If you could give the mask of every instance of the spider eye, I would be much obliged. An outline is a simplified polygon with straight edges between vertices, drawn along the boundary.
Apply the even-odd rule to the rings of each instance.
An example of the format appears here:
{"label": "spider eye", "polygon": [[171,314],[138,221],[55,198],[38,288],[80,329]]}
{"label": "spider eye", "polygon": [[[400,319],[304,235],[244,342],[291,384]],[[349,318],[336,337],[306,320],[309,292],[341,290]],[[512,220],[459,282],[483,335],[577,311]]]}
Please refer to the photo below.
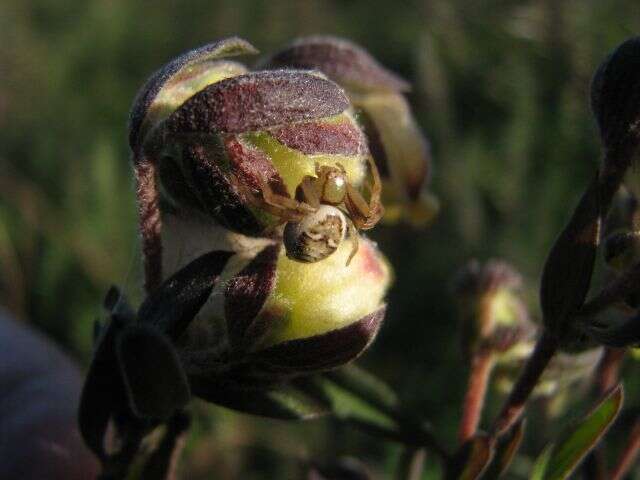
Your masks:
{"label": "spider eye", "polygon": [[328,204],[337,205],[343,202],[346,192],[346,180],[342,174],[333,174],[328,177],[323,189],[322,201]]}

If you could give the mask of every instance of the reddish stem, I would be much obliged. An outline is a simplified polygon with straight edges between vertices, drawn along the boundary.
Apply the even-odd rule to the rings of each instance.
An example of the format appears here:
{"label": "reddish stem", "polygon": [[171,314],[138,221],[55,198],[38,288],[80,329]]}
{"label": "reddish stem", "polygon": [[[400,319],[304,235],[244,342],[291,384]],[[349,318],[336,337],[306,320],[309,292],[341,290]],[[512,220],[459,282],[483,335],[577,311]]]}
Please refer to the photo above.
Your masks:
{"label": "reddish stem", "polygon": [[494,358],[490,351],[481,351],[473,355],[471,363],[471,368],[468,380],[468,384],[464,402],[462,419],[459,428],[459,441],[461,445],[474,436],[480,422],[490,376],[494,363]]}
{"label": "reddish stem", "polygon": [[137,185],[136,192],[138,201],[139,217],[139,226],[141,235],[145,280],[145,289],[148,294],[159,286],[162,280],[162,266],[161,219],[159,205],[159,196],[156,175],[155,164],[142,157],[136,165],[136,179]]}
{"label": "reddish stem", "polygon": [[617,385],[619,378],[619,371],[626,353],[626,348],[606,348],[602,359],[598,367],[598,370],[596,374],[596,384],[599,394],[603,395]]}
{"label": "reddish stem", "polygon": [[537,342],[534,351],[528,360],[519,378],[513,388],[500,413],[492,426],[491,433],[494,438],[500,437],[510,429],[520,417],[524,409],[525,404],[536,385],[540,377],[556,352],[558,347],[556,339],[549,332],[545,331]]}
{"label": "reddish stem", "polygon": [[635,462],[640,452],[640,419],[636,419],[635,423],[629,436],[628,442],[615,468],[614,469],[610,478],[612,480],[622,480],[627,474]]}

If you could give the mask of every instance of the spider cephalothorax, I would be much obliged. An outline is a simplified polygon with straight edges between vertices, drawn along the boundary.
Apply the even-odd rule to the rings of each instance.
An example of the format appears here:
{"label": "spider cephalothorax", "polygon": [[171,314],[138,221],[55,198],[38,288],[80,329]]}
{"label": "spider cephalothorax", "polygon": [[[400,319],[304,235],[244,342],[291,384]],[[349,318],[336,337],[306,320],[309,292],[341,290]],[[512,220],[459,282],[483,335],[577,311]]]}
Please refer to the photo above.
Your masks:
{"label": "spider cephalothorax", "polygon": [[268,184],[263,184],[258,202],[263,209],[287,222],[284,232],[284,242],[288,257],[303,262],[314,262],[324,259],[336,250],[345,236],[348,228],[353,244],[353,248],[349,261],[358,249],[356,230],[367,230],[373,228],[383,214],[383,208],[379,198],[381,189],[378,171],[371,158],[369,162],[372,181],[369,187],[369,201],[349,181],[345,168],[339,162],[334,166],[316,164],[315,176],[308,175],[304,177],[296,189],[295,199],[274,192]]}

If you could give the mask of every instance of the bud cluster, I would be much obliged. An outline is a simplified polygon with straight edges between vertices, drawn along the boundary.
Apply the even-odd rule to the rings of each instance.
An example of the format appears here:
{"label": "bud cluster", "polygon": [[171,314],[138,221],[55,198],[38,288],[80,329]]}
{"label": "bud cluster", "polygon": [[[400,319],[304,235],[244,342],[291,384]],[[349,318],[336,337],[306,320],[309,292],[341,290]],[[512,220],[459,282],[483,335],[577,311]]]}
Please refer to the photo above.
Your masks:
{"label": "bud cluster", "polygon": [[[359,233],[374,227],[384,214],[383,198],[402,199],[417,224],[433,214],[420,206],[429,167],[428,146],[417,128],[402,94],[408,85],[378,64],[367,52],[348,42],[332,38],[304,39],[264,63],[255,71],[229,57],[258,53],[247,41],[231,37],[182,54],[158,70],[141,89],[133,105],[129,127],[129,140],[136,177],[147,299],[134,311],[116,289],[106,297],[107,323],[96,332],[96,349],[82,397],[79,420],[85,441],[106,465],[124,452],[109,452],[105,441],[111,422],[122,436],[141,436],[176,415],[192,395],[239,410],[285,418],[290,412],[268,392],[278,392],[294,378],[334,369],[358,357],[374,340],[385,314],[385,296],[392,278],[391,268],[375,244]],[[319,51],[296,48],[319,43]],[[390,124],[387,114],[403,120],[397,125]],[[338,53],[323,57],[327,48]]]}

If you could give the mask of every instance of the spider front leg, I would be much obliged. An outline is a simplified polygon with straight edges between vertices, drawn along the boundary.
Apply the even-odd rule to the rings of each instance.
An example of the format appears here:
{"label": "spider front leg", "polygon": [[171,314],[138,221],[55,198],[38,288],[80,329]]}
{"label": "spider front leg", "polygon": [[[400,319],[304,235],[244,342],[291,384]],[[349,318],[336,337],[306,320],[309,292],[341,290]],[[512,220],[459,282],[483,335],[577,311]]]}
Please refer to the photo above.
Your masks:
{"label": "spider front leg", "polygon": [[259,195],[253,192],[248,192],[247,197],[252,204],[257,208],[263,209],[272,215],[280,218],[283,223],[291,221],[295,222],[299,222],[304,216],[317,210],[317,209],[305,202],[296,200],[284,195],[274,192],[270,185],[265,182],[261,182]]}
{"label": "spider front leg", "polygon": [[371,157],[368,158],[372,180],[371,186],[369,187],[370,193],[369,203],[367,202],[359,191],[350,184],[347,184],[347,192],[345,198],[345,205],[357,230],[367,230],[373,228],[383,215],[384,211],[380,198],[381,194],[381,183],[378,171]]}

